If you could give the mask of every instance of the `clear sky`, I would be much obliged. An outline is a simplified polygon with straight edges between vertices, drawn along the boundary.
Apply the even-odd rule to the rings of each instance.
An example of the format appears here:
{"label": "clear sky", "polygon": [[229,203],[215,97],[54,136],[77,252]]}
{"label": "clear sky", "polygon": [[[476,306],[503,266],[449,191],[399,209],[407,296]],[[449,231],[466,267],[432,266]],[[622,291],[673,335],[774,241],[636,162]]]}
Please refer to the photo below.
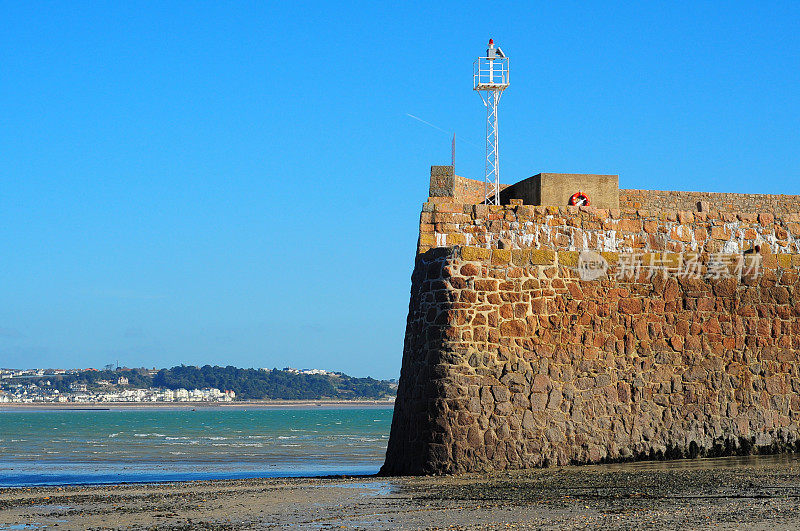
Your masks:
{"label": "clear sky", "polygon": [[471,86],[472,63],[492,36],[512,60],[511,84],[500,104],[501,181],[511,182],[542,172],[619,173],[621,187],[800,194],[800,2],[640,2],[625,6],[606,2],[8,2],[0,2],[0,367],[91,367],[115,362],[132,367],[206,363],[252,367],[316,367],[387,378],[398,376],[421,202],[426,198],[430,164],[449,164],[450,137],[409,117],[410,113],[458,135],[457,174],[481,178],[485,112]]}

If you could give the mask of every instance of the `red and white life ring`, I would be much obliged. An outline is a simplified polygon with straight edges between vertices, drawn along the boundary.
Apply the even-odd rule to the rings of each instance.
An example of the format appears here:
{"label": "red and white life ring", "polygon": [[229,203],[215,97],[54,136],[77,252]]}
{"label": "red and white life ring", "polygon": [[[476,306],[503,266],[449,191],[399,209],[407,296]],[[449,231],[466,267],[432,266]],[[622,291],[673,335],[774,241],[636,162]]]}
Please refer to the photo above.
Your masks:
{"label": "red and white life ring", "polygon": [[568,204],[571,206],[590,206],[590,200],[588,195],[582,192],[577,192],[571,196]]}

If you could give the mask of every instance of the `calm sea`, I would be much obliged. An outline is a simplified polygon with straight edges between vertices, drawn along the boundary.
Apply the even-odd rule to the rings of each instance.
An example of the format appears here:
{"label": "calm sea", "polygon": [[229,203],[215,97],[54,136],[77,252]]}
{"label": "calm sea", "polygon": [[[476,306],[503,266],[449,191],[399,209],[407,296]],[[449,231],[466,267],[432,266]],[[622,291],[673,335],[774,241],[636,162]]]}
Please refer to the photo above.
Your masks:
{"label": "calm sea", "polygon": [[0,486],[54,485],[72,483],[108,483],[340,474],[369,474],[377,472],[384,458],[392,416],[392,408],[317,409],[238,409],[69,411],[0,411]]}

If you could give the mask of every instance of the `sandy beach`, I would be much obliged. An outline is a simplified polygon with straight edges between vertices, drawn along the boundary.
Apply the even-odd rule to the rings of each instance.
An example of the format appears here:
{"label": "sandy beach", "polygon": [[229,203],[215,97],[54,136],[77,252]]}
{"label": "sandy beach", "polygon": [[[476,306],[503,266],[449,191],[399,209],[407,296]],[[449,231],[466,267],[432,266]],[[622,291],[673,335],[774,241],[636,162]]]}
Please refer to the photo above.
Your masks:
{"label": "sandy beach", "polygon": [[217,481],[137,485],[43,487],[0,490],[0,529],[32,529],[48,527],[63,529],[259,529],[267,528],[434,529],[556,528],[563,529],[642,529],[687,528],[760,529],[800,527],[800,461],[794,456],[748,457],[552,468],[510,473],[448,477],[354,478],[293,478]]}

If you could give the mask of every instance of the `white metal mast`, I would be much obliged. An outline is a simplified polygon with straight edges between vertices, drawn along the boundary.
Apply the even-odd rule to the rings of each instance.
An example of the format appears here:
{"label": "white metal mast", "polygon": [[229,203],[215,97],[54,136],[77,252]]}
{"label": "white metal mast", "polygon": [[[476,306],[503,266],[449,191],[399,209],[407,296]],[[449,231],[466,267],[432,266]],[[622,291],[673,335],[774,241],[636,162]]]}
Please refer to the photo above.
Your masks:
{"label": "white metal mast", "polygon": [[499,177],[498,122],[497,108],[502,93],[509,85],[509,60],[499,47],[495,48],[493,41],[490,38],[485,57],[480,57],[475,61],[473,70],[474,90],[478,91],[487,109],[485,174],[485,203],[499,205],[500,182]]}

